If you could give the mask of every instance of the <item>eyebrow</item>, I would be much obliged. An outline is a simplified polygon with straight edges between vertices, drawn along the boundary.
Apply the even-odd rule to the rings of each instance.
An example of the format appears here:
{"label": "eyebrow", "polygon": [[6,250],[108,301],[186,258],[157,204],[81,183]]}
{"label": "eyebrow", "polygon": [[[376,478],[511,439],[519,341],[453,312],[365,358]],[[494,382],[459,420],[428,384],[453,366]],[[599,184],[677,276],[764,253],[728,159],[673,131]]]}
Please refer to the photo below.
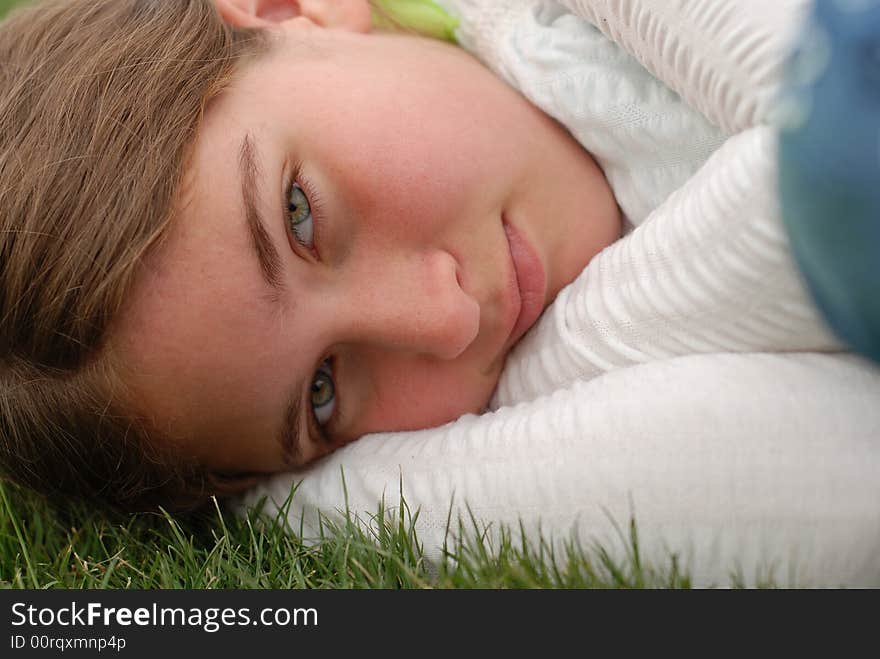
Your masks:
{"label": "eyebrow", "polygon": [[242,196],[248,230],[251,238],[250,243],[258,261],[263,279],[271,291],[270,298],[274,301],[279,300],[284,290],[281,274],[282,268],[282,261],[268,231],[259,210],[259,198],[257,186],[260,170],[257,154],[250,134],[246,134],[240,147],[239,158]]}
{"label": "eyebrow", "polygon": [[[282,261],[268,231],[259,210],[259,199],[257,182],[260,172],[259,160],[251,135],[245,134],[239,152],[239,160],[242,196],[251,247],[259,264],[262,277],[270,291],[269,300],[276,305],[285,290],[282,278]],[[278,437],[282,450],[283,459],[289,464],[296,465],[301,457],[300,432],[301,402],[299,393],[295,393],[286,407]],[[299,382],[294,391],[301,392],[304,386]]]}

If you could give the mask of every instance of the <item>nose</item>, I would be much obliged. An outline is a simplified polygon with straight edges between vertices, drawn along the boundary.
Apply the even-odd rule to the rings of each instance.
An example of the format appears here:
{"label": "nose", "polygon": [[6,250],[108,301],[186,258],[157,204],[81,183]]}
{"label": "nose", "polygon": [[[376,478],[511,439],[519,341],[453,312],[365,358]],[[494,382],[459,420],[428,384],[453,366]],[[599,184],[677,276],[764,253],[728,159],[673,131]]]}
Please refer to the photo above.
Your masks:
{"label": "nose", "polygon": [[438,250],[427,253],[415,253],[370,260],[370,264],[350,273],[353,281],[349,289],[348,334],[352,340],[388,349],[414,352],[448,360],[458,357],[478,336],[480,325],[480,304],[462,288],[458,261],[448,252]]}

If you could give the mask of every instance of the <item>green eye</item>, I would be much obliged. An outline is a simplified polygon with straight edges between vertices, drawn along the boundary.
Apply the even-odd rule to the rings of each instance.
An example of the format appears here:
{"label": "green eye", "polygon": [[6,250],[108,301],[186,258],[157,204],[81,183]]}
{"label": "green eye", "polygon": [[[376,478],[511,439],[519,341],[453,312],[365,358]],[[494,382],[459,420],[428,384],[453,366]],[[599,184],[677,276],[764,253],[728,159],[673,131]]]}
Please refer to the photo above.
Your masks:
{"label": "green eye", "polygon": [[335,400],[336,396],[335,389],[331,367],[329,361],[325,361],[317,371],[311,385],[310,392],[310,401],[317,423],[322,426],[328,423],[332,417],[335,407]]}
{"label": "green eye", "polygon": [[299,185],[294,183],[291,187],[288,197],[288,203],[287,210],[289,226],[297,242],[308,249],[313,248],[314,236],[314,222],[309,201],[304,191]]}

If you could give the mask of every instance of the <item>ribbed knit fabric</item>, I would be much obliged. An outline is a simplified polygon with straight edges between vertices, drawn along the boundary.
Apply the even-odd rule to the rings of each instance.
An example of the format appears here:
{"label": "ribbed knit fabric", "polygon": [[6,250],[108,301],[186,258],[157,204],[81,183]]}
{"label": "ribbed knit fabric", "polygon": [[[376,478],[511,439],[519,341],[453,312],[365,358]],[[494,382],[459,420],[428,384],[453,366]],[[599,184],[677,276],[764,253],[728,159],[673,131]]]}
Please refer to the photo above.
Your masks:
{"label": "ribbed knit fabric", "polygon": [[781,77],[782,61],[797,31],[802,28],[810,0],[660,0],[559,0],[559,4],[587,19],[710,120],[727,131],[736,132],[770,121]]}
{"label": "ribbed knit fabric", "polygon": [[[564,289],[508,360],[492,405],[493,409],[534,398],[618,367],[689,354],[720,352],[828,351],[841,349],[815,310],[791,256],[777,205],[776,133],[768,126],[786,45],[799,22],[804,2],[781,2],[759,12],[757,4],[694,0],[683,2],[584,1],[442,0],[461,20],[460,41],[546,112],[561,121],[601,165],[624,213],[639,228],[601,253],[572,285]],[[730,136],[714,125],[741,132]]]}
{"label": "ribbed knit fabric", "polygon": [[293,483],[300,483],[287,511],[290,527],[311,541],[321,535],[320,513],[336,523],[345,522],[344,510],[374,528],[380,500],[392,514],[400,510],[401,496],[415,518],[414,527],[429,559],[442,559],[444,543],[454,548],[460,519],[469,531],[472,517],[496,541],[502,524],[513,530],[516,545],[522,528],[528,541],[551,540],[562,558],[564,541],[574,538],[586,549],[598,541],[614,559],[629,564],[620,532],[635,517],[643,566],[669,569],[672,554],[697,586],[730,586],[735,572],[746,586],[773,580],[779,586],[880,586],[880,404],[880,371],[848,355],[798,354],[696,354],[620,369],[533,401],[480,416],[469,415],[443,427],[415,432],[372,434],[335,452],[305,472],[277,475],[246,497],[251,505],[265,495],[274,506],[285,506]]}
{"label": "ribbed knit fabric", "polygon": [[767,127],[755,127],[731,138],[688,183],[678,190],[639,228],[598,255],[575,282],[564,289],[538,323],[520,343],[508,359],[492,404],[494,408],[527,400],[619,367],[690,354],[728,352],[839,351],[839,342],[829,333],[808,295],[791,256],[777,206],[775,187],[774,133]]}

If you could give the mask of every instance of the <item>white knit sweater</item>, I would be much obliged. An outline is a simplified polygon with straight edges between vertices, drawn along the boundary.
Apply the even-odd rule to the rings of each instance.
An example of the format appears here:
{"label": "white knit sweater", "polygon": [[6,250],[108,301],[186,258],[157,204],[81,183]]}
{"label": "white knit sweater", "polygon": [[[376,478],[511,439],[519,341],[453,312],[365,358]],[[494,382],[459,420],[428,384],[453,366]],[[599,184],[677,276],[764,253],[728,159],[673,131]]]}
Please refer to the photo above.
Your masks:
{"label": "white knit sweater", "polygon": [[671,2],[516,0],[441,0],[452,13],[461,17],[460,38],[462,44],[549,114],[561,121],[601,165],[626,217],[637,229],[596,257],[579,278],[563,291],[509,358],[492,403],[493,409],[534,398],[622,366],[691,354],[723,352],[837,351],[839,347],[814,307],[790,255],[776,200],[775,135],[769,123],[789,30],[778,30],[779,22],[795,27],[802,2],[783,2],[751,13],[740,3],[736,29],[729,29],[733,2]]}

